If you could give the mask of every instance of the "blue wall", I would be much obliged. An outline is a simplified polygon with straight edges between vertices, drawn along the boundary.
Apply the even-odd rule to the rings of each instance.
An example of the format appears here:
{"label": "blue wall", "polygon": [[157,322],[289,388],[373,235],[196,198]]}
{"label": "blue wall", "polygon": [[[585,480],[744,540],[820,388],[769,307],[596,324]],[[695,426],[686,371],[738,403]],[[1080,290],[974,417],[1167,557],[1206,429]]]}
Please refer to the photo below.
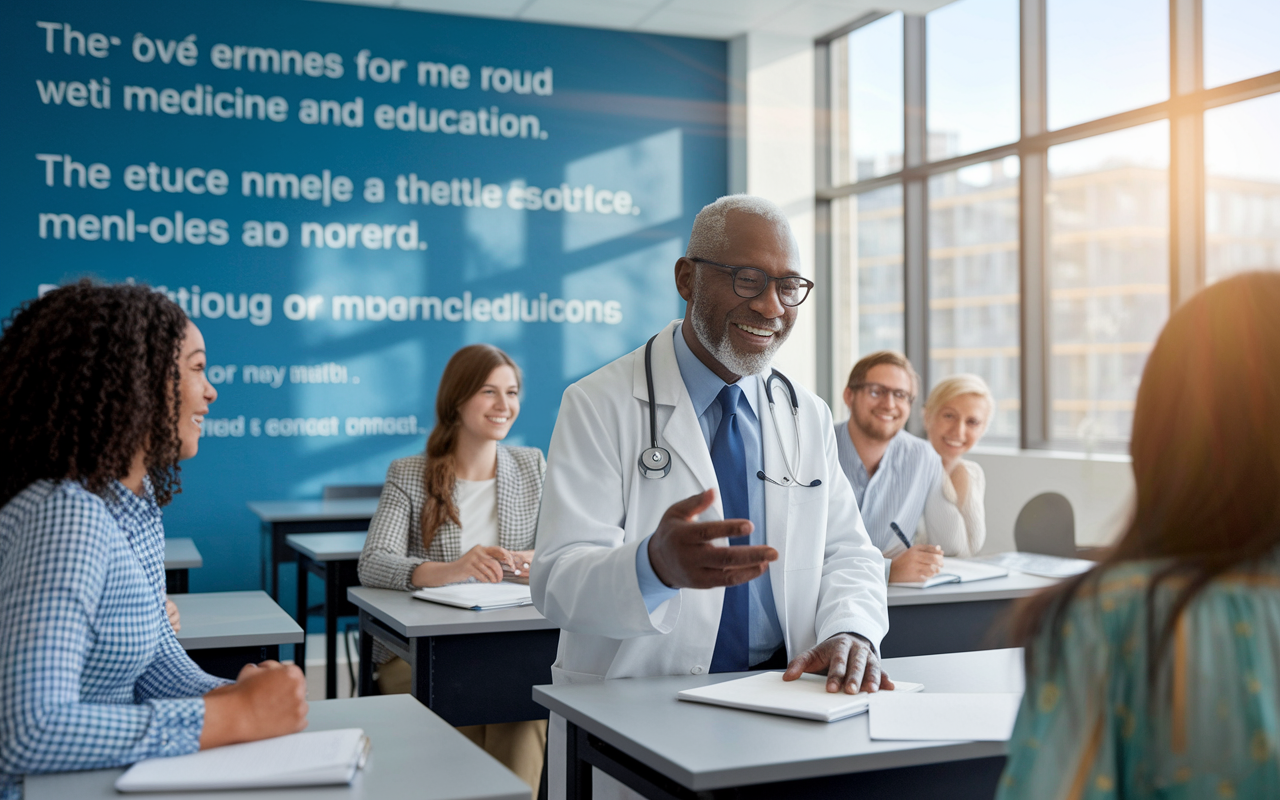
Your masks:
{"label": "blue wall", "polygon": [[[449,355],[465,343],[488,341],[509,351],[526,371],[526,398],[510,441],[546,448],[564,386],[639,344],[658,326],[682,312],[670,275],[698,208],[726,191],[726,49],[720,42],[306,2],[221,0],[187,7],[172,3],[10,2],[3,9],[4,191],[0,219],[7,264],[0,277],[0,307],[11,308],[41,289],[86,274],[165,287],[196,319],[208,341],[210,376],[219,392],[197,458],[183,464],[184,491],[165,512],[168,535],[194,537],[206,560],[190,581],[196,591],[258,587],[258,526],[245,501],[317,497],[325,484],[380,482],[390,460],[419,451],[431,422],[435,383]],[[410,173],[431,185],[406,199]]]}

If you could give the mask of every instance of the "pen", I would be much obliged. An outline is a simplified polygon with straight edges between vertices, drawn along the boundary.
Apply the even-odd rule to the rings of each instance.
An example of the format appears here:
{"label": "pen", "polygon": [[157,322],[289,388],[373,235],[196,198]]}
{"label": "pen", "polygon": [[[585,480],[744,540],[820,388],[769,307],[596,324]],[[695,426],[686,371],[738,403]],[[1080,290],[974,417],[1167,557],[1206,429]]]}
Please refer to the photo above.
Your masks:
{"label": "pen", "polygon": [[896,523],[891,521],[890,523],[890,527],[902,544],[909,550],[912,546],[911,541],[907,538],[901,529]]}

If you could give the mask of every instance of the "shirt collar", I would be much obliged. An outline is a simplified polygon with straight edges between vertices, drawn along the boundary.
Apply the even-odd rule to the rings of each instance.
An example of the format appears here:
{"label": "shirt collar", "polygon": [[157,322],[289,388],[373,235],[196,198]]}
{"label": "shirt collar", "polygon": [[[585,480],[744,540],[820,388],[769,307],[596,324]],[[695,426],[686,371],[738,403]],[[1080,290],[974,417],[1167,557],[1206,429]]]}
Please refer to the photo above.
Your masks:
{"label": "shirt collar", "polygon": [[[674,346],[676,358],[682,379],[690,396],[696,416],[701,418],[718,396],[726,383],[706,366],[692,351],[685,339],[682,331],[683,325],[677,325],[674,331]],[[737,383],[747,400],[753,415],[758,419],[759,415],[757,408],[757,393],[754,389],[754,376],[743,376]]]}

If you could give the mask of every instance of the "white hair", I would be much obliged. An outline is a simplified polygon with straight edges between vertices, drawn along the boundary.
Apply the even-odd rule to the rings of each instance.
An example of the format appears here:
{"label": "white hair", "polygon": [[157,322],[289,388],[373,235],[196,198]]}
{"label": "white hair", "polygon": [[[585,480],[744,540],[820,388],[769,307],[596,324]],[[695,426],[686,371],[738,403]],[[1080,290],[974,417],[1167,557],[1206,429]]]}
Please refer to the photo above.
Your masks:
{"label": "white hair", "polygon": [[786,232],[794,247],[794,240],[788,220],[780,208],[770,200],[752,195],[736,194],[722,197],[702,208],[696,216],[686,252],[686,257],[716,257],[730,245],[725,229],[725,220],[728,213],[734,211],[755,215],[771,222]]}

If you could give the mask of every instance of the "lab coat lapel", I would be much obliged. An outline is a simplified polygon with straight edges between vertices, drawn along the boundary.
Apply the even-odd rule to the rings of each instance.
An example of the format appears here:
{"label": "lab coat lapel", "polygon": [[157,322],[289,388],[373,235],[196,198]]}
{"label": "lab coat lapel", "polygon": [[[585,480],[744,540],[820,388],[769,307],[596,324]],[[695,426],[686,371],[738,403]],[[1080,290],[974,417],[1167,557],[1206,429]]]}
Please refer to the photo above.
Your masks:
{"label": "lab coat lapel", "polygon": [[[664,447],[686,464],[703,490],[718,485],[710,455],[676,360],[672,336],[682,320],[675,320],[661,331],[653,343],[652,356],[654,395],[659,406],[675,407],[664,426],[660,408],[658,416],[660,432],[659,446]],[[646,403],[648,396],[644,363],[644,349],[640,348],[633,372],[633,395]],[[713,507],[722,520],[723,513],[718,491]],[[648,447],[648,423],[646,410],[644,447]]]}
{"label": "lab coat lapel", "polygon": [[[783,622],[784,636],[790,654],[790,626],[786,625],[787,615],[786,596],[787,542],[791,526],[791,507],[797,498],[797,490],[778,486],[768,481],[764,481],[766,542],[778,551],[779,557],[769,568],[770,581],[779,620]],[[784,391],[780,385],[774,390],[777,401],[776,414],[769,412],[765,381],[771,371],[760,374],[757,389],[759,415],[763,454],[763,470],[769,477],[779,481],[789,474],[786,469],[783,453],[778,450],[779,432],[787,445],[794,446],[792,429],[788,427],[780,431],[775,427],[775,416],[779,418],[790,413],[790,406],[780,393]]]}

